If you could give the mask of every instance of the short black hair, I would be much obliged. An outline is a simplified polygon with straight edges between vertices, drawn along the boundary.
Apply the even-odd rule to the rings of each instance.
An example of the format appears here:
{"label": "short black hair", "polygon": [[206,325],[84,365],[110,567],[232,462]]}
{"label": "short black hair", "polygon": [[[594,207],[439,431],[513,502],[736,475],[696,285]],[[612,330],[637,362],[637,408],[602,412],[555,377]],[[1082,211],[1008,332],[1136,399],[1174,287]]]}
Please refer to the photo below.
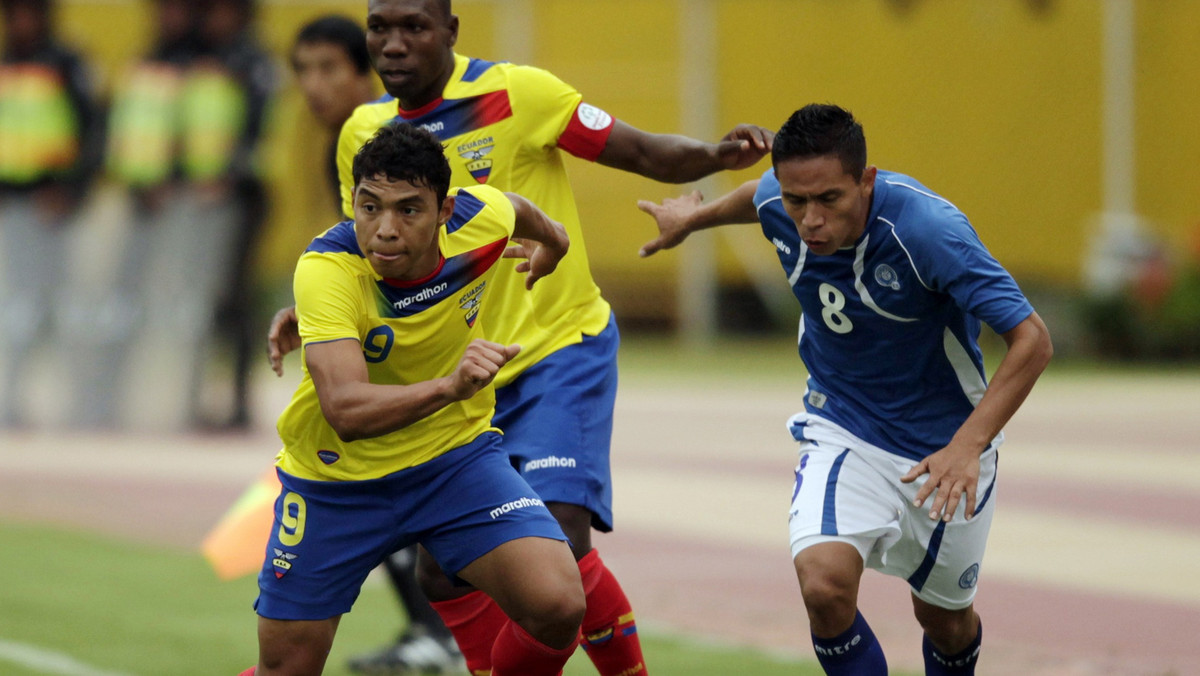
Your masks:
{"label": "short black hair", "polygon": [[862,126],[849,111],[833,104],[809,104],[793,113],[781,128],[775,137],[772,148],[772,164],[776,166],[783,161],[799,158],[803,159],[835,154],[841,162],[844,171],[857,180],[861,179],[867,164],[867,154],[865,138]]}
{"label": "short black hair", "polygon": [[448,192],[451,178],[451,171],[440,140],[430,132],[404,122],[396,122],[384,126],[360,149],[353,160],[352,173],[355,187],[365,178],[382,177],[428,187],[435,192],[439,207],[443,202]]}
{"label": "short black hair", "polygon": [[331,44],[341,49],[347,56],[359,74],[368,74],[370,67],[369,55],[366,46],[365,30],[357,23],[346,17],[338,15],[326,15],[318,18],[304,25],[297,34],[293,50],[303,44]]}

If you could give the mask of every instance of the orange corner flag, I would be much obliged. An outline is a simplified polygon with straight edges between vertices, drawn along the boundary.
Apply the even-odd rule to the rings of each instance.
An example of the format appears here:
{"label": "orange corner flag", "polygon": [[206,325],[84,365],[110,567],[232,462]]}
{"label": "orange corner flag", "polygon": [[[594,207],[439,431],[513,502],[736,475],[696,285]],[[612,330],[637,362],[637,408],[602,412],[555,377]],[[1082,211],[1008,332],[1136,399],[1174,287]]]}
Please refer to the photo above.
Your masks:
{"label": "orange corner flag", "polygon": [[274,465],[249,486],[203,540],[201,551],[221,580],[228,580],[258,572],[263,564],[269,532],[274,520],[274,504],[281,488]]}

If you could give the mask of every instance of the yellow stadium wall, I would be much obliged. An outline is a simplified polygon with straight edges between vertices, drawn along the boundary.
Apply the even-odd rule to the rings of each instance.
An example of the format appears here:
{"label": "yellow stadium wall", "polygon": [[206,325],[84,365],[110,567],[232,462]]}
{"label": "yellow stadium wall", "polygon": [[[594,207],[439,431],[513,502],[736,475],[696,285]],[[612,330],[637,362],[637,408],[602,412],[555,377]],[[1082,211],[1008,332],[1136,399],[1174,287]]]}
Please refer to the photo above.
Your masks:
{"label": "yellow stadium wall", "polygon": [[[588,101],[647,131],[676,132],[684,112],[679,82],[685,67],[679,25],[683,13],[704,5],[716,16],[716,137],[741,121],[777,128],[793,109],[812,101],[835,102],[852,109],[865,125],[873,164],[911,174],[964,209],[993,252],[1022,279],[1073,285],[1077,281],[1091,222],[1104,203],[1102,182],[1103,2],[1092,0],[526,0],[516,3],[457,0],[454,11],[463,19],[459,52],[485,58],[512,58],[497,52],[496,25],[507,5],[532,8],[527,58],[581,89]],[[1200,220],[1200,138],[1195,119],[1200,97],[1194,74],[1200,72],[1199,3],[1188,0],[1136,0],[1136,207],[1173,245],[1190,246]],[[679,258],[674,252],[639,261],[635,252],[652,234],[651,222],[634,207],[638,198],[657,199],[683,191],[574,160],[570,164],[596,275],[610,296],[671,294]],[[267,158],[276,187],[272,233],[263,250],[267,276],[286,275],[298,249],[325,222],[313,200],[326,190],[315,164],[296,157],[318,157],[326,138],[304,112],[302,103],[290,82],[276,106]],[[61,0],[61,22],[66,36],[96,58],[102,77],[112,77],[119,65],[145,48],[146,2],[131,0]],[[306,20],[331,10],[362,18],[366,2],[266,1],[260,11],[260,35],[283,60],[295,30]],[[718,178],[713,185],[721,191],[760,173],[766,161],[754,169]],[[737,283],[744,275],[727,251],[720,256],[720,277]],[[769,246],[751,244],[763,265],[774,265]]]}

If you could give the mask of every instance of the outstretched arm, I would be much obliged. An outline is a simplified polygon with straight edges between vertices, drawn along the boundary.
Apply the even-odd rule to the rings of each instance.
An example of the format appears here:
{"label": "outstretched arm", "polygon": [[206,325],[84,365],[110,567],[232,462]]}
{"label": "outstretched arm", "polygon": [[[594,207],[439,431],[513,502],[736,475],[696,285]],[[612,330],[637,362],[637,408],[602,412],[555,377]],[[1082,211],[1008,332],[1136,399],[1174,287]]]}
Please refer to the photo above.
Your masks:
{"label": "outstretched arm", "polygon": [[536,280],[555,271],[559,261],[567,254],[570,242],[564,227],[551,218],[531,201],[515,193],[505,193],[514,206],[515,213],[514,240],[518,240],[516,244],[508,248],[505,253],[505,257],[519,257],[528,259],[516,266],[516,272],[528,272],[526,279],[526,288],[530,290]]}
{"label": "outstretched arm", "polygon": [[930,518],[950,521],[962,496],[966,497],[965,515],[969,520],[975,513],[979,472],[979,456],[1018,409],[1047,365],[1053,353],[1052,343],[1046,326],[1036,312],[1002,335],[1008,348],[981,400],[956,433],[947,446],[927,457],[900,479],[908,484],[927,472],[929,477],[916,496],[915,504],[921,505],[932,495],[934,499],[929,512]]}
{"label": "outstretched arm", "polygon": [[507,346],[480,339],[472,340],[451,375],[408,385],[383,385],[370,383],[360,343],[348,339],[309,345],[305,351],[305,359],[317,393],[323,415],[343,441],[351,441],[380,436],[408,426],[457,401],[469,399],[491,382],[501,367],[519,353],[520,345]]}
{"label": "outstretched arm", "polygon": [[672,248],[683,242],[686,237],[696,231],[722,225],[758,222],[758,216],[753,200],[759,181],[755,179],[744,183],[733,191],[705,204],[700,192],[696,191],[678,198],[667,198],[660,204],[644,200],[638,201],[637,207],[654,217],[659,231],[659,237],[644,245],[638,253],[644,258],[662,249]]}
{"label": "outstretched arm", "polygon": [[601,164],[641,175],[661,182],[682,183],[693,181],[722,170],[736,170],[752,166],[770,151],[774,133],[767,129],[754,125],[738,125],[717,143],[709,143],[679,135],[649,133],[617,120],[605,146],[596,161]]}

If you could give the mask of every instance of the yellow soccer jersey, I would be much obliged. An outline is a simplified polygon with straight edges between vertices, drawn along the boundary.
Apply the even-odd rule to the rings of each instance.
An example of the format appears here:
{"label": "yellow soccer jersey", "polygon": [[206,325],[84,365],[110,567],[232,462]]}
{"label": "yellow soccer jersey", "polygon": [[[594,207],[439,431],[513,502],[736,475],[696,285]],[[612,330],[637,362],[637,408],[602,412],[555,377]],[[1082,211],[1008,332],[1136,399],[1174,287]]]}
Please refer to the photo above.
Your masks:
{"label": "yellow soccer jersey", "polygon": [[391,96],[358,107],[342,129],[338,147],[338,165],[344,211],[351,209],[352,164],[355,153],[382,126],[399,119],[431,131],[441,139],[452,168],[452,186],[486,185],[525,196],[565,227],[571,242],[570,250],[553,275],[539,281],[532,291],[525,290],[523,275],[515,273],[516,260],[506,260],[499,263],[486,319],[488,338],[504,344],[521,344],[522,352],[502,369],[495,382],[498,387],[507,384],[528,367],[560,348],[582,341],[582,335],[597,335],[607,324],[611,311],[591,276],[579,220],[561,149],[593,161],[603,148],[614,121],[605,112],[581,102],[580,93],[542,69],[457,57],[455,70],[441,98],[416,111],[403,111]]}
{"label": "yellow soccer jersey", "polygon": [[[351,220],[336,225],[313,241],[298,262],[293,283],[302,345],[348,339],[361,343],[371,383],[407,385],[451,374],[471,340],[485,336],[479,312],[491,291],[493,274],[515,226],[513,206],[504,194],[486,186],[450,190],[457,195],[453,215],[438,234],[442,261],[431,276],[411,283],[381,278],[362,255]],[[407,427],[379,437],[351,442],[341,441],[323,415],[310,373],[305,365],[303,379],[276,426],[284,445],[276,464],[288,474],[313,480],[361,480],[377,478],[430,460],[490,430],[495,401],[494,390],[490,385],[467,401],[456,402]]]}

